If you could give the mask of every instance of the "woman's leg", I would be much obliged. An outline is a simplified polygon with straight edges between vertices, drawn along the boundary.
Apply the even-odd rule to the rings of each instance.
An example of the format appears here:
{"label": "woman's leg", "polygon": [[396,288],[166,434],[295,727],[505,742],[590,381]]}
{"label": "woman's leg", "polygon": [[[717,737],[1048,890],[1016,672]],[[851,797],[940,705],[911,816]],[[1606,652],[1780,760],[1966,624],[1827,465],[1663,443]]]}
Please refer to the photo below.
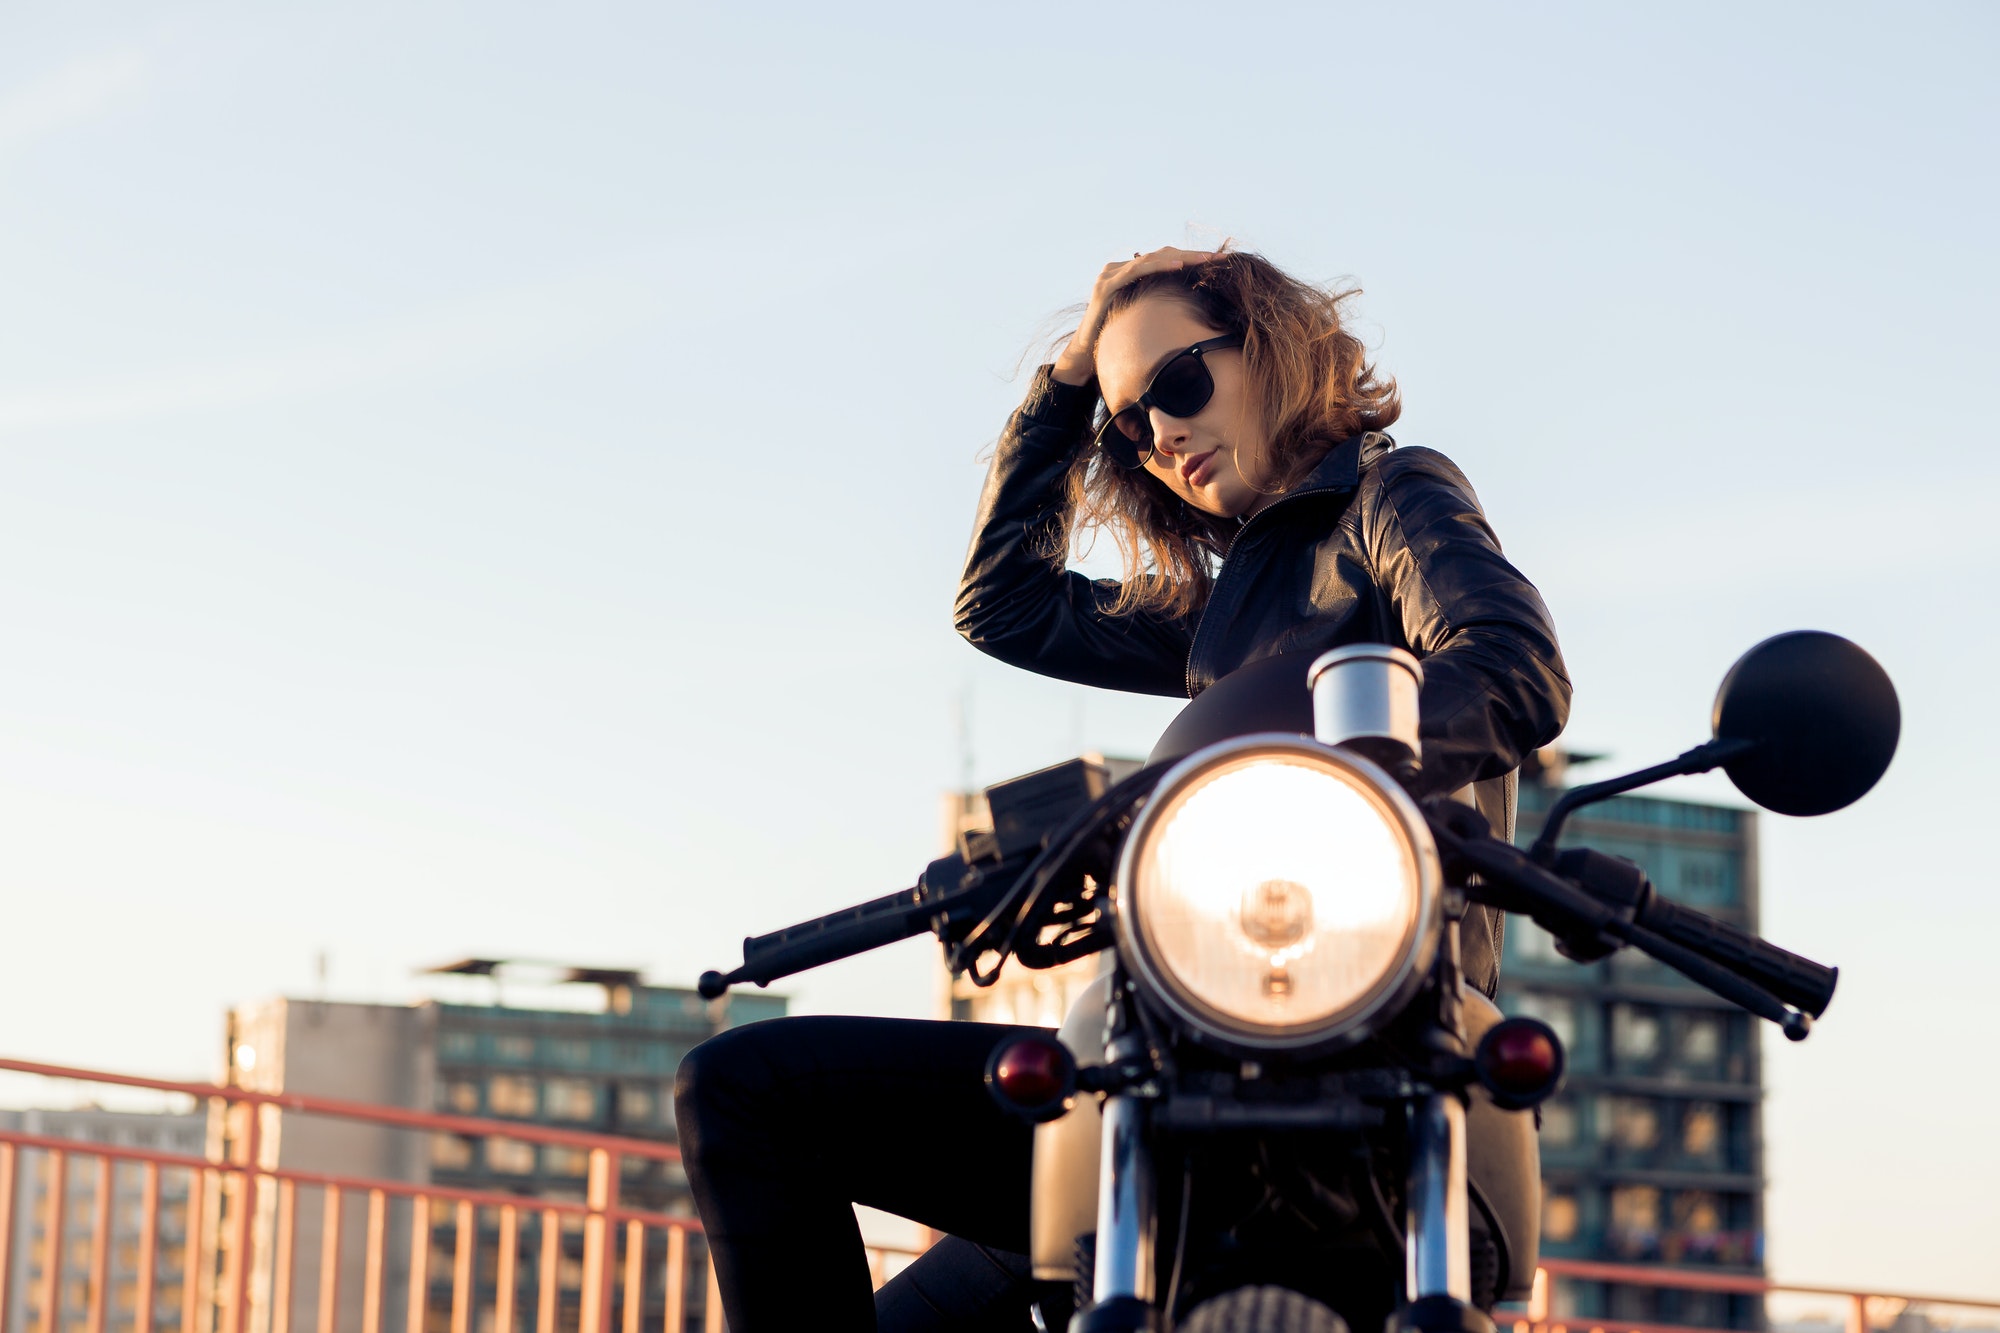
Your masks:
{"label": "woman's leg", "polygon": [[677,1080],[676,1111],[683,1162],[710,1242],[731,1333],[790,1333],[801,1328],[870,1333],[876,1328],[871,1283],[851,1205],[863,1203],[997,1250],[1021,1254],[1027,1247],[1032,1127],[998,1109],[983,1088],[984,1066],[993,1047],[1015,1029],[993,1025],[862,1018],[807,1017],[772,1020],[731,1030],[697,1047],[682,1063]]}

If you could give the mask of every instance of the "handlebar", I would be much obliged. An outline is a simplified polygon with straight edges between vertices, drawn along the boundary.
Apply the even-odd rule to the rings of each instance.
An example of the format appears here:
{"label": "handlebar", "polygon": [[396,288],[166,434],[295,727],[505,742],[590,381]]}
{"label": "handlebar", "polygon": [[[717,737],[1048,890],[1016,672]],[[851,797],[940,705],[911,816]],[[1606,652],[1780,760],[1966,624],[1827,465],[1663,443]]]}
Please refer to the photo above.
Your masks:
{"label": "handlebar", "polygon": [[1735,926],[1660,896],[1638,864],[1584,848],[1564,850],[1553,858],[1553,869],[1632,923],[1699,954],[1768,991],[1788,1005],[1815,1017],[1825,1012],[1837,983],[1838,969],[1825,966],[1771,944]]}
{"label": "handlebar", "polygon": [[[1104,790],[1102,769],[1074,761],[988,790],[996,830],[968,835],[958,853],[933,861],[915,886],[816,919],[744,941],[743,964],[727,974],[707,971],[698,981],[701,995],[714,999],[736,983],[771,981],[924,933],[933,932],[950,947],[954,969],[987,950],[1004,959],[1026,923],[1032,934],[1036,904],[1075,850],[1108,827],[1158,779],[1157,765]],[[1469,899],[1531,917],[1558,937],[1566,954],[1586,962],[1628,945],[1650,954],[1730,1002],[1780,1025],[1791,1040],[1801,1040],[1831,1001],[1839,971],[1786,951],[1725,922],[1659,896],[1639,865],[1586,849],[1571,849],[1545,859],[1496,838],[1479,812],[1450,800],[1431,800],[1425,807],[1440,849],[1463,870]]]}
{"label": "handlebar", "polygon": [[1838,981],[1838,968],[1818,964],[1696,910],[1655,895],[1637,917],[1639,924],[1716,962],[1770,991],[1788,1004],[1813,1017],[1820,1017],[1830,1002]]}

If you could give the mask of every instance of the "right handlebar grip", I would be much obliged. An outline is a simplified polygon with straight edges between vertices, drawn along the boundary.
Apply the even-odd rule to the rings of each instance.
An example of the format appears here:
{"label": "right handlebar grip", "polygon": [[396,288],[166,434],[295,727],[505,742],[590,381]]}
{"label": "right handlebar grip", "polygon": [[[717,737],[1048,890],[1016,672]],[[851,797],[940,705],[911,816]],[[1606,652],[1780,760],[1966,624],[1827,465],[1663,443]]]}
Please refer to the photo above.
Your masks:
{"label": "right handlebar grip", "polygon": [[1838,971],[1783,949],[1717,919],[1654,894],[1637,917],[1640,925],[1705,956],[1771,991],[1786,1003],[1816,1018],[1829,1004],[1837,983]]}

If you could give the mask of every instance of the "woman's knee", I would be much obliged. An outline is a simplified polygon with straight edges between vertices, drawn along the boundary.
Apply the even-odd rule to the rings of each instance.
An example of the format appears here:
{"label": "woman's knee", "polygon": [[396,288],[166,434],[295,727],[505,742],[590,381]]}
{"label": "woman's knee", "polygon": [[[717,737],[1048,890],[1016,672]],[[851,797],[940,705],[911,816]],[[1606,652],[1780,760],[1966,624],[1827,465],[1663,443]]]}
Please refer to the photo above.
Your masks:
{"label": "woman's knee", "polygon": [[789,1020],[777,1019],[728,1030],[697,1045],[681,1060],[676,1073],[674,1099],[677,1136],[684,1159],[698,1157],[732,1129],[749,1130],[757,1119],[772,1109],[773,1063],[770,1049],[775,1034],[764,1029],[781,1028]]}

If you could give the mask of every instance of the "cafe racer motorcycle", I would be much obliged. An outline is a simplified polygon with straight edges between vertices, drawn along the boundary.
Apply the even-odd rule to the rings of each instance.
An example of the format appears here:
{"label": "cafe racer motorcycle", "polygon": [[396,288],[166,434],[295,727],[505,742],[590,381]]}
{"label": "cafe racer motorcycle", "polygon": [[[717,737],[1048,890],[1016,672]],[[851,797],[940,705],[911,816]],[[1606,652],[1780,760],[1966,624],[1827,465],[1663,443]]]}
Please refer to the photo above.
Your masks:
{"label": "cafe racer motorcycle", "polygon": [[1858,800],[1886,770],[1900,734],[1899,704],[1886,674],[1861,648],[1834,635],[1804,630],[1765,640],[1732,666],[1715,699],[1711,739],[1666,763],[1563,793],[1530,849],[1515,848],[1468,802],[1407,794],[1423,760],[1416,725],[1422,665],[1397,647],[1353,644],[1306,662],[1275,656],[1225,677],[1181,713],[1144,769],[1113,785],[1099,766],[1077,760],[989,788],[993,827],[967,835],[910,889],[746,942],[741,966],[701,978],[704,994],[771,980],[931,930],[956,971],[988,985],[1007,961],[1041,969],[1100,952],[1104,966],[1057,1034],[1011,1037],[992,1052],[987,1086],[1002,1106],[1036,1123],[1031,1218],[1037,1323],[1078,1333],[1177,1329],[1185,1333],[1492,1333],[1492,1304],[1526,1296],[1536,1268],[1541,1195],[1534,1109],[1561,1085],[1565,1056],[1554,1031],[1530,1017],[1505,1017],[1460,974],[1459,923],[1474,902],[1527,918],[1579,962],[1635,947],[1801,1041],[1830,1003],[1838,973],[1660,896],[1635,863],[1557,842],[1566,818],[1580,807],[1667,777],[1722,768],[1748,798],[1780,814],[1824,814]]}

